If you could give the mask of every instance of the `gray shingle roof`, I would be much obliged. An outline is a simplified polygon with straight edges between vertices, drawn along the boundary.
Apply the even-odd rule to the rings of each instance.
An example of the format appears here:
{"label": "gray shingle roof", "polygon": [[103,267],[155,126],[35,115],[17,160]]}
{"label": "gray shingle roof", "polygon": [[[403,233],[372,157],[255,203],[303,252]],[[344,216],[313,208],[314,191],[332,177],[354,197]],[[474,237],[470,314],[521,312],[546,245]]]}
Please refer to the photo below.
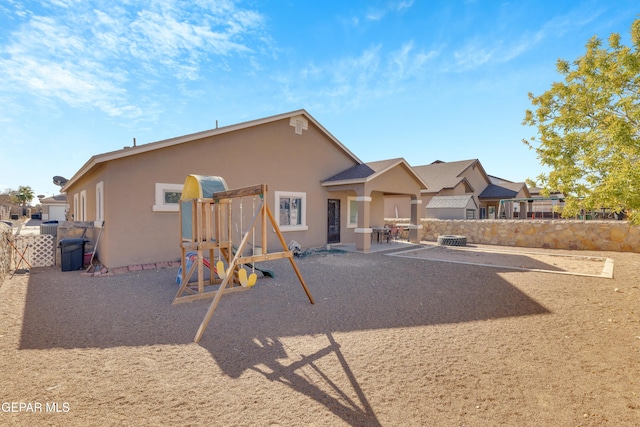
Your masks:
{"label": "gray shingle roof", "polygon": [[339,181],[357,179],[361,179],[365,178],[374,174],[376,172],[369,165],[365,164],[359,164],[351,167],[325,180],[324,182]]}
{"label": "gray shingle roof", "polygon": [[429,202],[426,207],[427,209],[440,208],[465,208],[468,206],[470,199],[473,200],[473,195],[459,195],[457,196],[434,196]]}
{"label": "gray shingle roof", "polygon": [[523,187],[525,183],[507,183],[505,182],[499,185],[493,184],[488,185],[482,192],[479,196],[479,198],[504,199],[511,198],[515,198]]}
{"label": "gray shingle roof", "polygon": [[361,180],[363,182],[367,181],[385,173],[395,167],[401,167],[405,169],[407,173],[420,183],[422,189],[428,188],[421,178],[403,158],[396,158],[355,165],[323,181],[323,185],[334,183],[339,183],[342,181],[357,181]]}
{"label": "gray shingle roof", "polygon": [[56,195],[40,199],[40,203],[50,204],[53,203],[62,203],[66,202],[67,199],[66,194],[58,194]]}
{"label": "gray shingle roof", "polygon": [[417,166],[413,167],[414,171],[429,185],[429,192],[439,192],[443,189],[448,188],[453,188],[466,178],[460,175],[468,168],[479,160],[476,159],[462,161],[446,162],[437,161],[429,165]]}

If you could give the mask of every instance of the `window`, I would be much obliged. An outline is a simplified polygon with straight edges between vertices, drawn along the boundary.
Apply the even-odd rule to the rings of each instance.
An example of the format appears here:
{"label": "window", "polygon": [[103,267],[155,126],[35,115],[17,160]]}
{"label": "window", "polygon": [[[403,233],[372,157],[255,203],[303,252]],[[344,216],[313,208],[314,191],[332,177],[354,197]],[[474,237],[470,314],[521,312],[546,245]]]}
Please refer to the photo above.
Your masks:
{"label": "window", "polygon": [[477,212],[473,209],[467,209],[466,212],[466,219],[469,220],[475,219],[475,212]]}
{"label": "window", "polygon": [[86,190],[82,190],[80,194],[80,195],[79,218],[75,219],[78,221],[86,221],[87,213],[86,207],[87,199],[87,194]]}
{"label": "window", "polygon": [[104,220],[104,182],[100,181],[96,186],[96,213],[95,224],[97,227],[101,227]]}
{"label": "window", "polygon": [[348,197],[348,222],[347,227],[352,228],[357,227],[358,219],[358,204],[357,200],[355,196],[351,197]]}
{"label": "window", "polygon": [[306,193],[290,192],[281,192],[275,191],[275,216],[281,231],[304,231],[308,229],[306,222]]}
{"label": "window", "polygon": [[75,221],[79,221],[80,215],[80,210],[79,203],[80,197],[78,193],[75,193],[74,196],[73,208],[74,208],[73,216],[72,220]]}
{"label": "window", "polygon": [[155,183],[155,203],[152,209],[157,212],[179,212],[178,203],[182,195],[183,184]]}

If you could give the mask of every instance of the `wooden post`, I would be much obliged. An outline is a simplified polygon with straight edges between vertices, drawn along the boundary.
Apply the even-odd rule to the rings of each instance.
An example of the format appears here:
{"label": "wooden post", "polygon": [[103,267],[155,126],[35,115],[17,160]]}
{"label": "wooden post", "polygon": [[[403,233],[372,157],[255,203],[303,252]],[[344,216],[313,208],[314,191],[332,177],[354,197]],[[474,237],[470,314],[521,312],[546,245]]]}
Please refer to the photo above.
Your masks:
{"label": "wooden post", "polygon": [[[180,204],[181,235],[182,273],[182,283],[173,303],[196,300],[213,296],[213,300],[195,335],[194,341],[199,343],[224,292],[248,288],[236,287],[228,288],[230,283],[237,283],[236,271],[240,264],[258,262],[283,258],[289,258],[291,265],[311,304],[315,303],[298,267],[268,206],[266,184],[252,186],[218,192],[213,194],[211,199],[191,199],[187,202],[192,203],[192,233],[189,239],[183,240],[182,219],[182,200]],[[258,210],[253,212],[253,217],[240,243],[235,254],[233,254],[232,229],[232,208],[231,199],[257,195],[261,198]],[[208,250],[210,261],[214,266],[214,249],[218,249],[220,256],[224,256],[228,264],[226,274],[216,291],[204,292],[203,275],[204,271],[203,254]],[[262,247],[262,253],[244,257],[243,253],[250,235],[254,235],[260,219]],[[282,246],[283,251],[269,254],[267,249],[268,239],[267,227],[269,223],[272,225]],[[186,248],[197,251],[197,265],[193,265],[186,272]],[[199,276],[197,292],[187,286],[191,276],[197,269]],[[214,204],[218,204],[216,213],[211,210]],[[214,284],[212,271],[209,284]],[[184,292],[191,293],[184,297]]]}
{"label": "wooden post", "polygon": [[[194,339],[195,343],[199,342],[219,302],[223,292],[233,275],[234,270],[237,264],[238,260],[242,256],[242,252],[248,240],[249,234],[247,231],[244,236],[233,259],[228,267],[227,274],[216,293],[214,298],[204,318],[199,327]],[[249,230],[255,226],[257,216],[253,217]]]}
{"label": "wooden post", "polygon": [[[314,300],[292,256],[288,258],[311,304],[315,304]],[[280,241],[282,246],[285,251],[290,252],[273,216],[270,210],[266,204],[265,208],[270,220],[274,227],[277,235]]]}

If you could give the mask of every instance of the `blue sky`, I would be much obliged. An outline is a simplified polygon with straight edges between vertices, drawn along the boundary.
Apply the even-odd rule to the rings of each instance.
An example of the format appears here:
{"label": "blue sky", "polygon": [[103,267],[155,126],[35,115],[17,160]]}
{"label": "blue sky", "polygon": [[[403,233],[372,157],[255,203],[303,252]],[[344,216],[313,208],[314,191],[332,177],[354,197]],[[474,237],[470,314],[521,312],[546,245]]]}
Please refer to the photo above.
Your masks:
{"label": "blue sky", "polygon": [[521,142],[536,133],[521,124],[529,103],[528,92],[539,95],[561,78],[554,69],[558,58],[573,60],[584,53],[587,40],[594,35],[606,40],[613,31],[621,34],[628,45],[630,25],[640,11],[637,1],[528,1],[383,0],[377,1],[304,1],[160,0],[147,2],[110,0],[1,0],[0,5],[0,191],[28,184],[36,194],[53,195],[60,189],[51,182],[55,174],[69,178],[92,156],[131,145],[134,137],[141,144],[214,128],[264,117],[304,108],[364,162],[403,157],[413,166],[434,162],[479,159],[489,174],[516,181],[534,178],[543,171],[535,154]]}

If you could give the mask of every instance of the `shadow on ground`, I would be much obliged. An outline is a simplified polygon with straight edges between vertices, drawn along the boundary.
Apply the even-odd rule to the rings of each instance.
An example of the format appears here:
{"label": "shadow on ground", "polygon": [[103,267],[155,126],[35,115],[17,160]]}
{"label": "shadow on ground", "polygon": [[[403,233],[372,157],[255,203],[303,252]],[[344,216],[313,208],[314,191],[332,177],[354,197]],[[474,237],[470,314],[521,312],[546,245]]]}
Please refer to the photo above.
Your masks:
{"label": "shadow on ground", "polygon": [[[388,257],[378,254],[331,253],[326,255],[315,255],[296,261],[317,304],[310,305],[287,260],[264,263],[277,274],[275,279],[261,278],[256,286],[248,291],[223,296],[201,343],[207,346],[221,330],[231,326],[240,339],[321,334],[362,330],[423,326],[549,313],[546,309],[499,276],[500,269]],[[29,280],[21,344],[21,349],[104,347],[191,343],[211,300],[175,305],[170,305],[177,290],[175,269],[149,270],[104,277],[86,277],[77,272],[62,272],[55,268],[32,270]]]}
{"label": "shadow on ground", "polygon": [[[342,353],[333,334],[355,331],[414,327],[512,317],[548,314],[548,310],[499,276],[500,269],[391,257],[382,254],[326,253],[306,257],[296,261],[317,304],[311,306],[287,259],[264,263],[277,274],[275,278],[261,278],[252,290],[223,296],[200,343],[209,352],[225,374],[237,379],[247,370],[258,372],[270,381],[278,381],[317,401],[351,425],[378,425],[376,417]],[[141,271],[107,277],[84,277],[78,272],[62,272],[55,268],[33,269],[29,279],[20,349],[64,349],[191,344],[211,301],[205,300],[176,305],[170,305],[178,289],[175,283],[176,269]],[[321,337],[324,344],[309,354],[298,355],[301,359],[289,364],[282,363],[287,357],[281,338],[305,336]],[[339,389],[316,363],[324,357],[337,358],[353,389],[351,393]],[[302,366],[311,367],[323,378],[331,394],[298,372]]]}

